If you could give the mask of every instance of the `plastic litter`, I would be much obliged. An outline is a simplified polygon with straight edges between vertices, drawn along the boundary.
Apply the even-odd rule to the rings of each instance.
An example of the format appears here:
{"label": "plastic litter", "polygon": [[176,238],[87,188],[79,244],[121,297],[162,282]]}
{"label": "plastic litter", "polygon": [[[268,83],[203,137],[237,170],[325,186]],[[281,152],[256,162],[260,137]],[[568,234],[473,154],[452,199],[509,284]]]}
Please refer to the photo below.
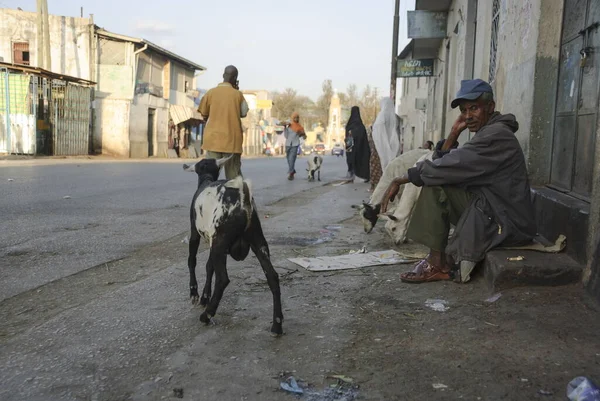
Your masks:
{"label": "plastic litter", "polygon": [[9,178],[8,177],[8,182],[13,182],[14,180],[15,179]]}
{"label": "plastic litter", "polygon": [[498,293],[494,295],[487,299],[486,300],[485,302],[492,303],[497,301],[502,295],[501,293]]}
{"label": "plastic litter", "polygon": [[435,383],[431,385],[434,389],[438,389],[443,390],[448,388],[448,386],[441,383]]}
{"label": "plastic litter", "polygon": [[353,383],[353,378],[343,375],[333,375],[328,377],[332,378],[337,379],[342,381],[346,383]]}
{"label": "plastic litter", "polygon": [[450,308],[447,306],[448,302],[442,299],[427,299],[424,305],[431,309],[438,312],[444,312],[446,311]]}
{"label": "plastic litter", "polygon": [[523,256],[519,256],[515,257],[508,257],[507,260],[510,261],[521,261],[525,260],[525,257]]}
{"label": "plastic litter", "polygon": [[541,389],[537,392],[541,395],[550,396],[554,394],[552,391],[549,391]]}
{"label": "plastic litter", "polygon": [[366,246],[363,246],[361,249],[357,250],[352,250],[348,253],[351,254],[363,254],[367,253],[367,249]]}
{"label": "plastic litter", "polygon": [[567,386],[567,396],[570,401],[600,401],[600,389],[589,379],[585,377],[581,376],[573,379]]}
{"label": "plastic litter", "polygon": [[187,244],[189,244],[189,237],[187,236],[185,236],[183,240],[180,242]]}
{"label": "plastic litter", "polygon": [[65,195],[67,196],[63,196],[63,199],[71,199],[71,196]]}
{"label": "plastic litter", "polygon": [[303,394],[304,390],[300,387],[299,386],[297,382],[293,376],[291,376],[285,381],[280,383],[280,388],[286,391],[296,394]]}

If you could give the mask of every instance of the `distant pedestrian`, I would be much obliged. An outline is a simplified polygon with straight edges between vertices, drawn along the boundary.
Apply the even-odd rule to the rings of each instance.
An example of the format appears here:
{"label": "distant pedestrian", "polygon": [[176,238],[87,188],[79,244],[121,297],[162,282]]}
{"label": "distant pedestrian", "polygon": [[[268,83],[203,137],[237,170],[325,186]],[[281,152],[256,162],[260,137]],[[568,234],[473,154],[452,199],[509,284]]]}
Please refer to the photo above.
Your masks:
{"label": "distant pedestrian", "polygon": [[353,143],[352,148],[352,154],[347,154],[347,158],[349,169],[351,168],[352,178],[354,175],[364,179],[367,183],[370,178],[369,164],[370,162],[370,149],[366,129],[361,118],[358,105],[351,108],[351,114],[346,125],[346,139],[350,134]]}
{"label": "distant pedestrian", "polygon": [[373,127],[368,128],[368,138],[370,150],[370,161],[369,165],[370,173],[370,184],[371,182],[370,190],[372,193],[380,180],[383,172],[382,165],[379,154],[373,139]]}
{"label": "distant pedestrian", "polygon": [[382,99],[380,104],[381,109],[377,116],[373,126],[372,134],[377,153],[381,162],[381,168],[383,172],[389,163],[400,154],[400,140],[397,133],[397,117],[394,110],[394,104],[391,98],[387,97]]}
{"label": "distant pedestrian", "polygon": [[286,156],[288,164],[288,180],[293,180],[296,173],[295,168],[295,163],[299,152],[300,142],[300,138],[306,138],[305,128],[299,123],[300,119],[298,112],[294,112],[291,117],[292,121],[289,123],[285,123],[285,128],[284,133],[286,140],[285,147],[286,145]]}
{"label": "distant pedestrian", "polygon": [[226,179],[233,179],[241,174],[241,161],[243,134],[241,119],[248,114],[248,106],[241,91],[239,91],[238,69],[231,65],[225,68],[223,76],[224,81],[216,87],[210,90],[203,96],[198,110],[203,117],[208,120],[204,132],[202,149],[207,152],[206,157],[217,159],[232,156],[224,165]]}

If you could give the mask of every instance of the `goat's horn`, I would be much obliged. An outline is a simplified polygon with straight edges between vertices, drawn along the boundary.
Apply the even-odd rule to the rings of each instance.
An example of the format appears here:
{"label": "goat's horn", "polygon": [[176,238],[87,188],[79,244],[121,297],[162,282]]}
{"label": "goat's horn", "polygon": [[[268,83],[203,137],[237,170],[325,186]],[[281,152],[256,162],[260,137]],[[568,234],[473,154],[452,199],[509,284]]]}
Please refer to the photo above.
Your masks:
{"label": "goat's horn", "polygon": [[189,172],[195,172],[195,167],[196,163],[194,163],[190,165],[184,164],[183,165],[183,170]]}
{"label": "goat's horn", "polygon": [[217,159],[216,162],[218,167],[221,168],[227,161],[233,157],[233,154],[231,154],[231,155],[225,158]]}

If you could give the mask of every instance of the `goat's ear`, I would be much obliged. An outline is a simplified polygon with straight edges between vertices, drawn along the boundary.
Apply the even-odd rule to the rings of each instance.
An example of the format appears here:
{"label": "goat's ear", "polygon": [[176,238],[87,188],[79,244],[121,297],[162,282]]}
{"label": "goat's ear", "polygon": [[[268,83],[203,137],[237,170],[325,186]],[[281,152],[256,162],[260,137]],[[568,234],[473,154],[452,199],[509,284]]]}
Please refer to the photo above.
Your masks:
{"label": "goat's ear", "polygon": [[189,172],[196,172],[195,169],[195,167],[196,163],[194,163],[190,165],[184,164],[183,166],[183,170]]}
{"label": "goat's ear", "polygon": [[230,159],[234,156],[233,155],[232,153],[231,155],[225,158],[217,159],[216,162],[217,166],[220,168]]}
{"label": "goat's ear", "polygon": [[398,218],[394,216],[395,215],[388,213],[384,213],[386,214],[380,214],[377,216],[385,220],[398,221]]}

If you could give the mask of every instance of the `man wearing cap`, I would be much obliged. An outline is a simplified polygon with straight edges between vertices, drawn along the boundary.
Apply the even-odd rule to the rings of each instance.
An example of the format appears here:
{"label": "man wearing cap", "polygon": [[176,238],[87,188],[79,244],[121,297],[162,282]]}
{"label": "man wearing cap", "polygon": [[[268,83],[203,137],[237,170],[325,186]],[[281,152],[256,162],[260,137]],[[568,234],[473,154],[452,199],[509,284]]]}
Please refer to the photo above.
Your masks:
{"label": "man wearing cap", "polygon": [[[496,113],[492,88],[486,81],[476,79],[462,81],[460,89],[451,104],[452,108],[460,107],[460,114],[441,150],[435,153],[434,160],[420,162],[403,176],[395,179],[388,188],[381,205],[381,213],[385,213],[389,201],[394,199],[401,185],[408,183],[423,187],[413,213],[407,234],[409,238],[430,248],[430,254],[411,271],[401,275],[401,281],[412,283],[454,279],[459,282],[467,282],[476,264],[484,259],[486,252],[498,246],[516,246],[530,243],[536,233],[536,229],[524,154],[514,133],[519,129],[514,115]],[[449,151],[466,128],[475,135],[460,148]],[[455,226],[454,235],[448,239],[451,224]]]}

